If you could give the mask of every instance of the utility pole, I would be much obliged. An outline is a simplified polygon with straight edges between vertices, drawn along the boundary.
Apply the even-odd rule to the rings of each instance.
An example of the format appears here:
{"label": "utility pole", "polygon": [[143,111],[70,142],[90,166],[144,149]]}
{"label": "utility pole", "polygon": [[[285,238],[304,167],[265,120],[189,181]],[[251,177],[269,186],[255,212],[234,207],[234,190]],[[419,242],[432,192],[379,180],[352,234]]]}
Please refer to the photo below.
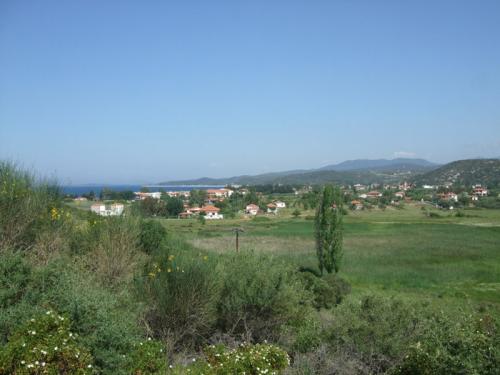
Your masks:
{"label": "utility pole", "polygon": [[239,233],[244,232],[244,230],[240,228],[234,228],[233,231],[235,233],[236,237],[236,243],[235,241],[236,248],[236,252],[239,252]]}

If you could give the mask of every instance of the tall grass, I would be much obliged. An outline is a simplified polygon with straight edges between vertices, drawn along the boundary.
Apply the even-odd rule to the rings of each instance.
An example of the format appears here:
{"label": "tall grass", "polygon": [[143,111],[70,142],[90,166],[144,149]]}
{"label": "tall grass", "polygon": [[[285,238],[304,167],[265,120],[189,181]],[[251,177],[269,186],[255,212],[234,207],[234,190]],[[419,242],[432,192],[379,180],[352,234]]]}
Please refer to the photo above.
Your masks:
{"label": "tall grass", "polygon": [[0,161],[0,251],[10,248],[15,249],[27,249],[33,247],[38,230],[51,219],[51,209],[61,207],[60,188],[53,182],[38,178],[31,172],[22,170],[12,162]]}

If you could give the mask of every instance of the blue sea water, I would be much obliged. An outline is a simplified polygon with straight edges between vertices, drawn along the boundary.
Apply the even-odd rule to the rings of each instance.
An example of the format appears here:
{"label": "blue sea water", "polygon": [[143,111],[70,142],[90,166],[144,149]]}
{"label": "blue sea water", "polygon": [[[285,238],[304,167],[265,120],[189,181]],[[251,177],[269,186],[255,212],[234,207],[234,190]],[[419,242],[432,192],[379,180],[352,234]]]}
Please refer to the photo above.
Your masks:
{"label": "blue sea water", "polygon": [[141,188],[146,186],[150,192],[161,191],[159,190],[168,191],[189,191],[195,189],[204,190],[212,188],[219,188],[224,187],[220,185],[204,186],[195,185],[197,186],[189,185],[191,186],[168,186],[132,185],[67,185],[62,187],[63,194],[77,195],[77,196],[90,193],[92,191],[98,196],[103,189],[107,189],[115,191],[133,191],[135,192],[140,191]]}

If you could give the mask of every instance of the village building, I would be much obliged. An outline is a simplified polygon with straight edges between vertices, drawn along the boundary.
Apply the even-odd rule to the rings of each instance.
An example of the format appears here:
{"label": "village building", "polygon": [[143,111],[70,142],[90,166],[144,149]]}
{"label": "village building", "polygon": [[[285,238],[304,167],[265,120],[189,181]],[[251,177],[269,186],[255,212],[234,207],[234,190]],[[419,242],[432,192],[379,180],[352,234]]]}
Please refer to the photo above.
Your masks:
{"label": "village building", "polygon": [[214,206],[210,205],[206,205],[201,208],[201,213],[202,211],[205,215],[205,219],[210,220],[223,219],[223,215],[221,214],[220,213],[220,209]]}
{"label": "village building", "polygon": [[361,201],[357,200],[355,200],[351,201],[351,203],[352,207],[356,210],[360,210],[363,209],[363,203]]}
{"label": "village building", "polygon": [[357,184],[353,185],[354,190],[357,191],[362,191],[366,190],[366,186],[361,184]]}
{"label": "village building", "polygon": [[378,198],[382,196],[382,193],[381,193],[377,191],[371,191],[365,195],[367,196],[365,197],[370,198]]}
{"label": "village building", "polygon": [[78,197],[74,198],[74,201],[78,202],[82,201],[86,201],[89,200],[85,197]]}
{"label": "village building", "polygon": [[91,205],[91,211],[101,216],[118,216],[122,215],[124,209],[124,205],[120,203],[117,203],[111,204],[109,210],[103,202],[98,202]]}
{"label": "village building", "polygon": [[267,212],[273,214],[277,214],[278,212],[278,208],[276,204],[274,203],[269,203],[267,206]]}
{"label": "village building", "polygon": [[207,189],[207,197],[210,199],[215,199],[226,198],[230,197],[233,193],[233,191],[229,189],[223,188],[219,189]]}
{"label": "village building", "polygon": [[254,216],[258,214],[259,210],[259,206],[258,206],[254,204],[250,204],[246,206],[245,211],[246,214],[252,215]]}
{"label": "village building", "polygon": [[395,195],[395,197],[402,199],[405,197],[405,193],[404,191],[400,191],[398,192],[397,192],[393,195]]}
{"label": "village building", "polygon": [[412,188],[412,184],[409,183],[405,181],[406,182],[404,182],[400,184],[399,185],[399,190],[406,191]]}
{"label": "village building", "polygon": [[458,196],[456,193],[452,192],[450,192],[446,193],[438,194],[439,199],[446,201],[453,201],[457,202],[458,200]]}
{"label": "village building", "polygon": [[147,198],[160,199],[161,197],[161,192],[134,192],[136,199],[141,200],[143,200]]}
{"label": "village building", "polygon": [[473,190],[472,192],[473,196],[479,197],[483,197],[488,195],[488,190],[480,185],[473,185]]}
{"label": "village building", "polygon": [[179,197],[189,198],[190,194],[190,192],[188,191],[169,191],[165,193],[172,198],[181,198]]}
{"label": "village building", "polygon": [[285,208],[286,208],[286,203],[282,201],[274,201],[273,203],[275,204],[278,209]]}

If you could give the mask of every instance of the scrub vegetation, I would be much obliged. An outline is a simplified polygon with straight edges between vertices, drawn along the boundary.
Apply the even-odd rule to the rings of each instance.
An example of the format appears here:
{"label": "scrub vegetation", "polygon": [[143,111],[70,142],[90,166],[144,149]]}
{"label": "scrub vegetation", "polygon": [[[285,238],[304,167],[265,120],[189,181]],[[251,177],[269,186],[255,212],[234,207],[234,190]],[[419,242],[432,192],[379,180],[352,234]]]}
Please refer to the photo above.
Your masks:
{"label": "scrub vegetation", "polygon": [[[464,215],[444,214],[434,218],[415,206],[349,212],[343,217],[335,248],[326,273],[320,273],[315,236],[315,211],[303,207],[299,215],[293,215],[295,207],[271,217],[252,219],[237,217],[217,222],[143,217],[141,210],[131,210],[121,217],[101,217],[65,204],[56,185],[24,171],[9,162],[0,162],[0,374],[255,374],[497,374],[500,367],[500,340],[498,321],[500,314],[500,214],[498,210],[467,210]],[[233,228],[243,228],[239,252],[235,251]]]}

